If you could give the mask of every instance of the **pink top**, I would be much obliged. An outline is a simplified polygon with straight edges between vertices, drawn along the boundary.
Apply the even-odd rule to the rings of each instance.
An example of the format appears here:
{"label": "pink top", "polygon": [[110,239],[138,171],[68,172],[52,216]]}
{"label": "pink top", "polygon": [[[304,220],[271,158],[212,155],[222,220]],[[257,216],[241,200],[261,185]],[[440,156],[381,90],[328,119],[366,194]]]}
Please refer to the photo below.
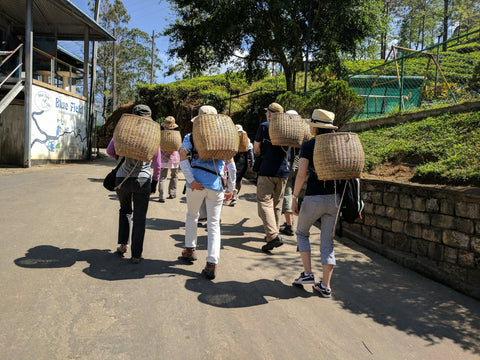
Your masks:
{"label": "pink top", "polygon": [[180,160],[180,156],[178,151],[169,152],[165,151],[164,151],[161,156],[162,168],[178,168]]}

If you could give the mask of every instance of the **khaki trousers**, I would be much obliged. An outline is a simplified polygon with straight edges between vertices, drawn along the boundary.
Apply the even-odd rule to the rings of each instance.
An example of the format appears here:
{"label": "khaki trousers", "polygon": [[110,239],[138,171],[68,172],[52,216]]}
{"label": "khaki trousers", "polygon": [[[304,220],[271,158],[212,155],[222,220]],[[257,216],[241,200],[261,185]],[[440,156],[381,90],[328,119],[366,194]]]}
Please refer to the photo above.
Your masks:
{"label": "khaki trousers", "polygon": [[278,236],[282,212],[282,207],[285,188],[288,178],[258,176],[257,183],[257,199],[258,215],[262,220],[267,237],[267,241],[271,241]]}

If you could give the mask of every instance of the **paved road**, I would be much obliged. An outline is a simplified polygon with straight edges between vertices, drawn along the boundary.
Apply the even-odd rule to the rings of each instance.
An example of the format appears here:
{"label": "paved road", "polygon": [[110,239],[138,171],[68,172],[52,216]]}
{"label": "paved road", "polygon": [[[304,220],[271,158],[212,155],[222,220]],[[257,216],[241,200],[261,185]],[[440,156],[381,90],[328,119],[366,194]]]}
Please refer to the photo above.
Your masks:
{"label": "paved road", "polygon": [[[480,359],[480,302],[421,276],[343,238],[339,238],[336,244],[337,265],[333,278],[333,299],[323,299],[313,294],[309,285],[303,289],[290,285],[302,268],[293,237],[286,238],[286,245],[268,254],[259,251],[263,240],[262,226],[257,214],[253,185],[245,183],[237,207],[224,207],[222,215],[222,250],[217,279],[209,281],[198,275],[205,263],[206,231],[199,228],[199,260],[190,266],[179,259],[184,236],[185,199],[181,197],[162,204],[152,197],[148,214],[144,254],[145,260],[137,266],[111,253],[116,245],[118,203],[116,196],[103,189],[101,181],[114,164],[109,158],[101,158],[89,163],[48,166],[25,170],[7,169],[0,178],[0,222],[2,246],[0,253],[0,358],[6,359],[336,359]],[[321,273],[318,252],[313,263],[317,274]],[[315,228],[312,234],[315,243],[319,243],[319,230]]]}

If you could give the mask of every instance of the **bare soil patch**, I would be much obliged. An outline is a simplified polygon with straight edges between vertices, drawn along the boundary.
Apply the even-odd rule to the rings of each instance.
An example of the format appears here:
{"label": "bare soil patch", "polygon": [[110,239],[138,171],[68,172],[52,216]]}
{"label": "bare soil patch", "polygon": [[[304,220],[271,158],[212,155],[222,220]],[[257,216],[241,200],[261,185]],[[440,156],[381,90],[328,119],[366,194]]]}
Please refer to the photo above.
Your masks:
{"label": "bare soil patch", "polygon": [[370,172],[363,172],[361,177],[368,179],[373,179],[406,183],[410,183],[416,169],[412,166],[401,164],[386,163],[378,166]]}

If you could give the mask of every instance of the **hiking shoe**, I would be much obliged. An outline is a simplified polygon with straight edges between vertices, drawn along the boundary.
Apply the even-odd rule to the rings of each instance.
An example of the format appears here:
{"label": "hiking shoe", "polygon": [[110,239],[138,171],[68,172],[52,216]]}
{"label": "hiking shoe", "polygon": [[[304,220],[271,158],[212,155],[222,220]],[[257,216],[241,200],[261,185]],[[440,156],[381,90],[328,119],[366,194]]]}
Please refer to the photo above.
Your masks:
{"label": "hiking shoe", "polygon": [[168,199],[172,199],[176,198],[176,195],[170,195],[166,198]]}
{"label": "hiking shoe", "polygon": [[197,260],[196,249],[197,248],[193,248],[185,247],[182,252],[182,258],[185,260],[189,261],[193,261]]}
{"label": "hiking shoe", "polygon": [[133,257],[131,259],[132,264],[139,264],[142,259],[143,258],[139,258]]}
{"label": "hiking shoe", "polygon": [[121,256],[122,256],[127,252],[128,246],[127,244],[121,244],[117,247],[116,252],[116,253],[120,255]]}
{"label": "hiking shoe", "polygon": [[332,293],[331,288],[324,287],[321,281],[316,283],[315,283],[313,287],[314,292],[315,292],[319,293],[322,297],[329,298],[330,298]]}
{"label": "hiking shoe", "polygon": [[210,279],[214,279],[216,277],[216,273],[217,265],[213,263],[209,262],[207,262],[203,272],[206,276],[206,277]]}
{"label": "hiking shoe", "polygon": [[229,205],[230,206],[232,207],[236,205],[237,201],[238,200],[235,199],[231,200],[231,201]]}
{"label": "hiking shoe", "polygon": [[159,199],[160,204],[161,203],[165,203],[165,199]]}
{"label": "hiking shoe", "polygon": [[275,239],[262,246],[262,251],[269,251],[276,247],[279,247],[283,245],[283,242],[280,236],[277,236]]}
{"label": "hiking shoe", "polygon": [[306,284],[315,284],[314,278],[314,274],[312,273],[308,275],[305,275],[305,273],[303,271],[300,275],[300,277],[294,280],[293,284],[301,285]]}
{"label": "hiking shoe", "polygon": [[287,225],[286,226],[280,229],[280,232],[285,235],[289,236],[293,236],[294,234],[294,232],[291,226]]}

